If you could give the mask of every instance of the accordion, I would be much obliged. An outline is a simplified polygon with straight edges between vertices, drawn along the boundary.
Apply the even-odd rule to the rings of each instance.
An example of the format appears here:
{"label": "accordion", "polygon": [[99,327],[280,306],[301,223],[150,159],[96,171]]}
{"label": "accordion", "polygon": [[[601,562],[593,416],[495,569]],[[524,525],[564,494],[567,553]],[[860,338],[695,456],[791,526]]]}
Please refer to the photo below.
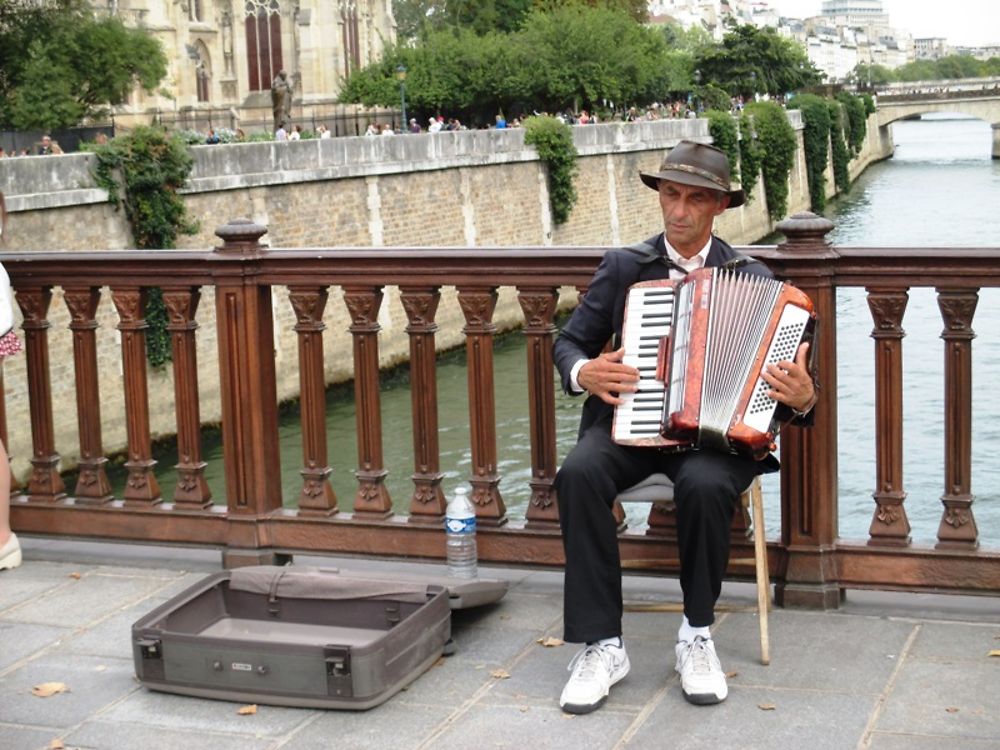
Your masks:
{"label": "accordion", "polygon": [[793,360],[801,343],[814,337],[816,317],[811,300],[801,290],[773,279],[716,268],[703,268],[678,281],[663,280],[637,283],[628,290],[622,333],[623,362],[640,370],[637,392],[620,394],[623,402],[615,408],[611,437],[619,444],[679,449],[702,447],[746,454],[760,459],[769,454],[780,426],[795,416],[791,409],[767,396],[770,387],[760,375],[767,365],[784,360]]}

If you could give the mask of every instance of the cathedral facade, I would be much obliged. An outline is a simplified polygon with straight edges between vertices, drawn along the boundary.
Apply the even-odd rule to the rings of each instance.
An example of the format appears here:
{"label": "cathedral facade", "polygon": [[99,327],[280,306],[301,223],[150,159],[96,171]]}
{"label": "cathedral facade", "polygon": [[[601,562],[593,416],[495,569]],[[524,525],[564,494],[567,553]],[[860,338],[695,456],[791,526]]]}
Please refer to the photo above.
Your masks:
{"label": "cathedral facade", "polygon": [[279,71],[285,70],[293,86],[292,116],[307,125],[345,111],[334,102],[349,73],[379,59],[385,46],[395,40],[395,25],[390,0],[98,0],[101,9],[120,17],[127,26],[145,28],[161,41],[168,60],[168,74],[156,92],[136,91],[115,117],[123,124],[157,121],[181,127],[203,128],[210,125],[266,130],[271,122],[271,86]]}

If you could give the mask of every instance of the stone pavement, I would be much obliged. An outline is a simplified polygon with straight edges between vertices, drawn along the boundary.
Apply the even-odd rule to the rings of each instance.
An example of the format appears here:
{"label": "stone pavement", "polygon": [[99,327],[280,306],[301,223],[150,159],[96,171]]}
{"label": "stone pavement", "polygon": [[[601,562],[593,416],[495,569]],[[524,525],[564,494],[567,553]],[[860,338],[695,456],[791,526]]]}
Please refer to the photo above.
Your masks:
{"label": "stone pavement", "polygon": [[[853,592],[837,612],[775,610],[771,615],[772,665],[760,666],[756,615],[736,610],[754,599],[751,585],[727,584],[714,633],[724,668],[731,673],[729,700],[716,707],[696,707],[684,702],[671,663],[679,613],[627,613],[624,631],[633,669],[598,713],[570,718],[556,704],[575,646],[542,647],[539,638],[561,635],[561,576],[554,572],[491,568],[485,574],[510,580],[510,591],[499,604],[453,615],[453,636],[459,649],[383,705],[366,712],[300,709],[259,705],[255,715],[238,715],[239,704],[148,691],[133,676],[130,625],[153,607],[220,566],[218,552],[22,538],[26,561],[19,570],[0,572],[0,749],[17,750],[57,747],[111,750],[243,750],[337,748],[443,748],[461,750],[569,748],[764,748],[821,750],[860,747],[881,750],[981,750],[1000,748],[1000,659],[988,655],[1000,647],[1000,607],[995,599]],[[626,578],[627,601],[678,601],[676,581],[649,577]],[[385,570],[440,571],[440,565],[298,557],[297,563]],[[31,694],[33,685],[64,682],[70,690],[44,699]]]}

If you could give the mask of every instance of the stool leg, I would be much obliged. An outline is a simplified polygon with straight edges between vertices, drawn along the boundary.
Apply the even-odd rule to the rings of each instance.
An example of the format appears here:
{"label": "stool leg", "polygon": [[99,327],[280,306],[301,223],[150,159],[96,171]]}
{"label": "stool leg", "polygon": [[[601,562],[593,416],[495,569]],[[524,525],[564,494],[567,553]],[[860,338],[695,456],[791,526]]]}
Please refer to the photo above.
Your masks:
{"label": "stool leg", "polygon": [[762,497],[759,480],[755,480],[750,489],[753,519],[755,558],[761,650],[761,663],[768,666],[770,661],[768,625],[768,613],[770,605],[769,586],[769,578]]}

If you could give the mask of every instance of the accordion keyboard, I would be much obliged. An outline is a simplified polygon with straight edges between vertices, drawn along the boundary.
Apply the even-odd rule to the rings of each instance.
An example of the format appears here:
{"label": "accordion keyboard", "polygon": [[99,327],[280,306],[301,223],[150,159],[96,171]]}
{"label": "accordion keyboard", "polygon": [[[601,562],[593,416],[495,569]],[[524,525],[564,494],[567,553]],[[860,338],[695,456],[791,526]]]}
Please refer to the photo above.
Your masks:
{"label": "accordion keyboard", "polygon": [[627,297],[622,334],[625,349],[623,363],[637,368],[641,374],[637,392],[621,394],[622,403],[616,407],[612,438],[619,443],[659,439],[665,392],[664,382],[656,379],[657,364],[660,340],[670,334],[673,303],[673,288],[669,281],[660,285],[638,285],[631,288]]}

